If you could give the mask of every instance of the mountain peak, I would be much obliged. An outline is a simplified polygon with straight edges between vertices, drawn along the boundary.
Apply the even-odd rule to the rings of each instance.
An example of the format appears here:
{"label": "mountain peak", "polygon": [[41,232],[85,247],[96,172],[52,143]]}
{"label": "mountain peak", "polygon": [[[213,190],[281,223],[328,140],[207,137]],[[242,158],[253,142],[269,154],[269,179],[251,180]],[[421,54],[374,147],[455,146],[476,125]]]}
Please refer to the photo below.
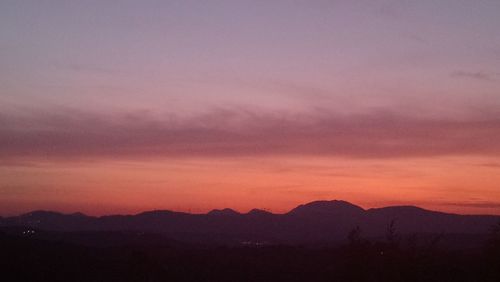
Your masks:
{"label": "mountain peak", "polygon": [[288,214],[297,215],[304,215],[331,214],[340,215],[349,214],[355,214],[363,212],[365,210],[360,207],[345,201],[339,200],[334,200],[328,201],[324,200],[322,201],[315,201],[305,204],[299,206],[291,210]]}
{"label": "mountain peak", "polygon": [[269,215],[273,214],[269,212],[264,210],[258,209],[254,209],[250,210],[247,214],[248,215],[260,216],[261,215]]}
{"label": "mountain peak", "polygon": [[57,216],[62,216],[65,215],[59,212],[50,211],[42,210],[35,210],[21,215],[21,217],[38,217]]}
{"label": "mountain peak", "polygon": [[366,211],[372,214],[382,214],[386,215],[390,214],[395,215],[415,215],[436,214],[442,214],[444,213],[433,211],[427,210],[416,206],[407,205],[403,206],[391,206],[379,208],[372,208]]}
{"label": "mountain peak", "polygon": [[240,215],[240,213],[234,210],[229,208],[224,208],[226,209],[216,209],[212,210],[206,214],[210,215]]}
{"label": "mountain peak", "polygon": [[71,214],[70,215],[70,216],[81,217],[88,217],[87,215],[81,212],[76,212]]}
{"label": "mountain peak", "polygon": [[139,217],[156,217],[167,216],[177,214],[184,214],[180,212],[176,212],[168,210],[153,210],[151,211],[147,211],[139,213],[134,216]]}

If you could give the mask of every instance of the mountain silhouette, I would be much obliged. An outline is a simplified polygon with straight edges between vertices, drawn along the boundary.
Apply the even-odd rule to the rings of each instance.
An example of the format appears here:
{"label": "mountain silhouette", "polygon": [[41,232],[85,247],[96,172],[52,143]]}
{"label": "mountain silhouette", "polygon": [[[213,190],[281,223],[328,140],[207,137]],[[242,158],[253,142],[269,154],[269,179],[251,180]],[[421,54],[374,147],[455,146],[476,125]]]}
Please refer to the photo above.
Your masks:
{"label": "mountain silhouette", "polygon": [[239,215],[241,214],[231,209],[227,208],[224,209],[220,210],[219,209],[215,209],[209,212],[208,211],[208,215],[217,215],[228,216],[235,215]]}
{"label": "mountain silhouette", "polygon": [[259,209],[253,209],[249,211],[246,215],[255,216],[272,216],[273,214],[267,211]]}
{"label": "mountain silhouette", "polygon": [[301,205],[293,209],[288,213],[289,215],[308,216],[348,216],[360,214],[365,211],[361,207],[357,206],[345,201],[335,200],[330,201],[316,201]]}
{"label": "mountain silhouette", "polygon": [[0,227],[20,227],[40,230],[62,232],[133,232],[159,234],[169,239],[183,241],[236,243],[244,242],[298,243],[337,242],[345,239],[350,230],[356,227],[361,229],[364,236],[373,237],[385,236],[389,224],[393,224],[399,234],[487,234],[493,225],[500,222],[500,216],[484,215],[461,215],[432,211],[412,206],[394,206],[382,208],[365,209],[345,201],[335,200],[331,201],[316,201],[301,205],[284,214],[275,214],[255,208],[247,213],[240,213],[231,209],[212,210],[206,214],[194,214],[164,210],[147,211],[134,215],[113,215],[97,217],[85,215],[81,213],[65,214],[48,211],[35,211],[18,216],[0,218]]}

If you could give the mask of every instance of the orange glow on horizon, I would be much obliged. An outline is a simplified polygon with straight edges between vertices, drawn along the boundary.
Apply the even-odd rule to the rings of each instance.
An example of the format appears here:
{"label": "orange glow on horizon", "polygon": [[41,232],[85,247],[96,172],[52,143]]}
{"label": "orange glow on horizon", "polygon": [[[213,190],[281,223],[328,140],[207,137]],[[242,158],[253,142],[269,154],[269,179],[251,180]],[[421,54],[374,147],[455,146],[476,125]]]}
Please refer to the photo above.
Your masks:
{"label": "orange glow on horizon", "polygon": [[45,209],[72,212],[80,211],[92,215],[141,212],[146,210],[163,209],[196,213],[203,213],[215,208],[231,208],[241,212],[246,212],[253,208],[265,209],[277,213],[284,213],[300,204],[316,200],[342,199],[367,208],[391,205],[415,205],[430,209],[457,213],[500,214],[500,208],[494,204],[500,201],[500,193],[496,187],[500,180],[499,168],[487,165],[492,161],[485,158],[463,157],[446,157],[430,159],[392,159],[382,160],[329,158],[275,158],[174,159],[170,160],[81,162],[73,163],[64,162],[0,168],[0,175],[4,183],[0,202],[2,215],[18,214],[37,209]]}

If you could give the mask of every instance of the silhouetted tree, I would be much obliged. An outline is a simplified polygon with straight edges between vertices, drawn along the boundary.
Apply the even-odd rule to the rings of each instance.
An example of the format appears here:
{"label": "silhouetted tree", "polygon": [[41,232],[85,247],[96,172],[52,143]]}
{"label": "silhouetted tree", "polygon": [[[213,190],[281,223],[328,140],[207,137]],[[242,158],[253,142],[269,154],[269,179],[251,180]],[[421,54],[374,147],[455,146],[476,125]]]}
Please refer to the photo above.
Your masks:
{"label": "silhouetted tree", "polygon": [[489,238],[487,242],[487,251],[489,254],[489,256],[494,256],[499,258],[500,260],[500,222],[499,220],[496,224],[491,227],[491,230]]}
{"label": "silhouetted tree", "polygon": [[352,247],[361,245],[361,229],[359,226],[355,226],[348,234],[348,237],[349,245]]}
{"label": "silhouetted tree", "polygon": [[483,265],[482,273],[483,271],[487,276],[490,281],[500,281],[500,220],[496,224],[491,227],[490,237],[487,242],[485,252],[484,251],[485,258],[485,262]]}
{"label": "silhouetted tree", "polygon": [[494,225],[492,226],[491,230],[491,234],[493,238],[492,239],[496,240],[500,240],[500,221],[499,221]]}
{"label": "silhouetted tree", "polygon": [[400,238],[396,230],[396,222],[394,219],[388,224],[386,232],[386,239],[390,247],[395,248],[397,248],[398,247]]}

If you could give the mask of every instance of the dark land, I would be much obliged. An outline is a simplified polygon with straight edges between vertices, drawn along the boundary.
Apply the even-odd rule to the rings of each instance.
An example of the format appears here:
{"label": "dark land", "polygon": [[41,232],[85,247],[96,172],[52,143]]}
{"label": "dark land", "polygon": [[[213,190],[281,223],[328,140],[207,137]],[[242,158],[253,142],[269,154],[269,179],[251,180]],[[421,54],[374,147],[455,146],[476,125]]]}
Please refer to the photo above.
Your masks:
{"label": "dark land", "polygon": [[215,210],[205,214],[192,214],[169,211],[154,211],[131,215],[119,215],[92,217],[80,213],[66,214],[44,211],[36,211],[13,217],[0,218],[0,271],[4,281],[500,281],[500,217],[485,215],[459,215],[430,211],[411,206],[390,207],[366,210],[344,201],[318,201],[300,206],[285,214],[274,214],[260,210],[253,210],[243,215],[229,209]]}

